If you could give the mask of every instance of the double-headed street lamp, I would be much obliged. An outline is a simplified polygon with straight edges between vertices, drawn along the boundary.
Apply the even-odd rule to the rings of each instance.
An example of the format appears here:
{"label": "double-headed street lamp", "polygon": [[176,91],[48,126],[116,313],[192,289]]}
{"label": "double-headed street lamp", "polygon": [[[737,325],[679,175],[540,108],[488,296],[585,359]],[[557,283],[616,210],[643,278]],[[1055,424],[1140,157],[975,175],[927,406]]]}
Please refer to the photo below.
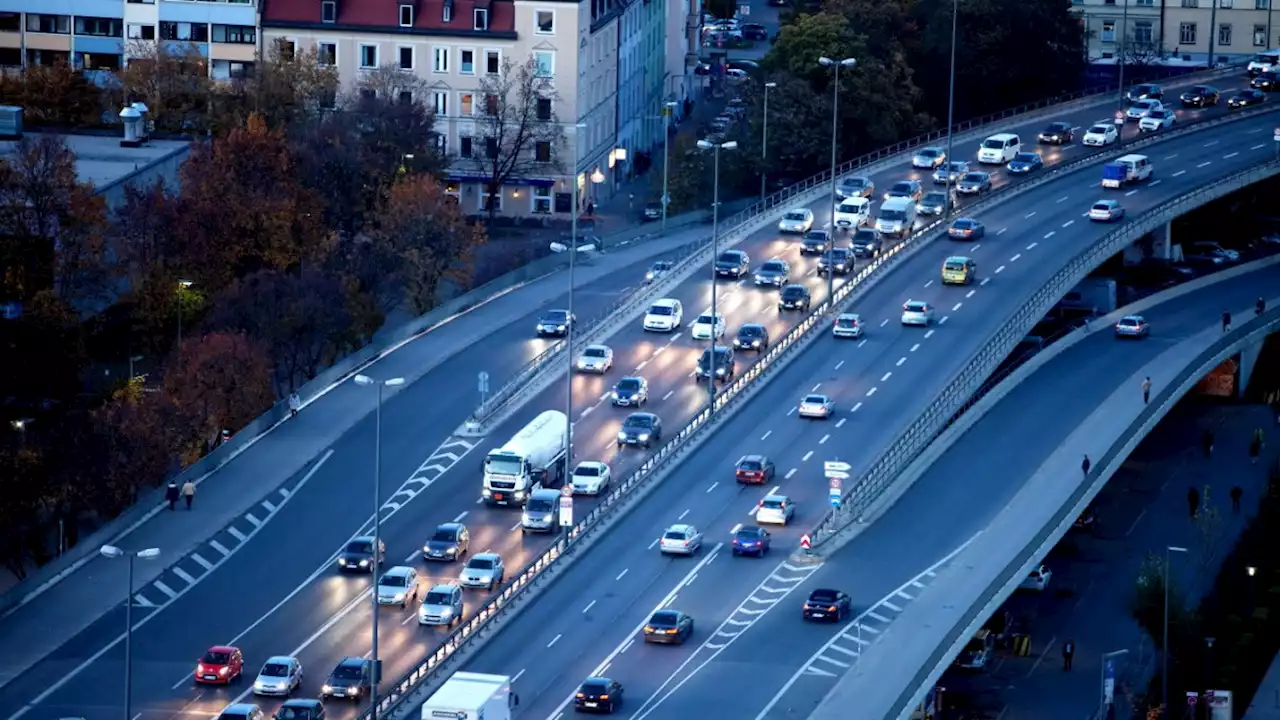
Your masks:
{"label": "double-headed street lamp", "polygon": [[1161,652],[1162,661],[1161,680],[1161,690],[1162,706],[1168,713],[1168,669],[1169,647],[1169,610],[1170,576],[1170,555],[1175,552],[1184,554],[1188,552],[1186,548],[1174,546],[1166,546],[1163,585],[1163,638]]}
{"label": "double-headed street lamp", "polygon": [[[575,261],[578,248],[578,221],[579,209],[578,164],[579,160],[578,153],[577,131],[586,127],[587,123],[572,123],[566,126],[573,129],[573,150],[572,154],[573,172],[573,189],[571,213],[571,235],[568,252],[569,256],[568,299],[567,303],[568,323],[566,327],[565,345],[568,368],[566,386],[566,413],[567,421],[565,431],[566,467],[572,457],[573,379],[574,362],[573,351],[573,340],[575,329],[573,304],[575,285]],[[601,172],[597,169],[593,175],[594,182],[594,175]]]}
{"label": "double-headed street lamp", "polygon": [[148,560],[156,558],[161,554],[158,548],[151,548],[138,551],[128,551],[114,545],[103,545],[99,551],[102,556],[109,559],[125,559],[127,564],[126,616],[124,686],[124,720],[132,720],[133,715],[131,704],[132,658],[131,638],[133,625],[132,614],[134,587],[134,563],[136,559]]}
{"label": "double-headed street lamp", "polygon": [[943,169],[946,182],[946,198],[944,206],[944,217],[949,217],[954,209],[953,199],[955,195],[952,169],[954,136],[954,115],[956,75],[956,57],[958,26],[958,10],[959,0],[953,0],[950,57],[947,132],[947,147],[943,165]]}
{"label": "double-headed street lamp", "polygon": [[[832,133],[831,142],[831,197],[833,205],[831,218],[834,220],[839,201],[837,193],[837,169],[838,119],[840,84],[840,71],[841,67],[851,69],[855,67],[858,61],[854,58],[846,58],[838,61],[825,57],[820,57],[818,62],[822,67],[834,67],[833,96]],[[827,301],[829,310],[834,297],[834,266],[830,266],[828,274],[828,290]],[[825,252],[829,254],[833,252],[834,246],[834,223],[829,234]]]}
{"label": "double-headed street lamp", "polygon": [[712,329],[710,334],[708,376],[709,409],[714,413],[716,390],[716,357],[717,281],[715,260],[718,256],[718,226],[720,150],[735,150],[739,147],[737,141],[717,142],[713,143],[707,140],[698,140],[697,147],[703,151],[714,151],[713,172],[713,218],[711,280],[711,307]]}
{"label": "double-headed street lamp", "polygon": [[763,120],[762,133],[762,156],[761,179],[761,199],[762,211],[767,194],[767,156],[769,91],[777,87],[777,82],[766,82],[764,85],[763,108],[762,116]]}
{"label": "double-headed street lamp", "polygon": [[661,233],[666,236],[669,201],[669,154],[670,126],[671,120],[678,103],[674,101],[669,101],[663,104],[662,113],[664,124],[664,133],[663,150],[664,156],[661,207]]}
{"label": "double-headed street lamp", "polygon": [[356,385],[376,387],[377,397],[375,416],[374,486],[373,491],[374,506],[372,578],[371,583],[372,588],[371,599],[373,607],[371,632],[373,675],[370,694],[371,702],[370,709],[372,718],[376,720],[378,709],[378,687],[380,679],[380,663],[378,649],[378,615],[379,609],[377,592],[380,564],[382,559],[380,530],[381,502],[381,412],[384,388],[403,385],[405,381],[403,376],[380,381],[360,373],[353,378]]}

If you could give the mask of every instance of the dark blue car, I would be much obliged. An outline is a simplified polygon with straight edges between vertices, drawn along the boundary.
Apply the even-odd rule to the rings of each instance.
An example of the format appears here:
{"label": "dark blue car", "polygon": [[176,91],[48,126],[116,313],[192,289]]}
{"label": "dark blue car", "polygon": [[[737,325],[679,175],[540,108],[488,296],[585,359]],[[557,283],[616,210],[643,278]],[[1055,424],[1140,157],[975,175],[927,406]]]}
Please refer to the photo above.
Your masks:
{"label": "dark blue car", "polygon": [[744,555],[750,555],[758,557],[762,557],[769,552],[771,544],[771,534],[761,527],[743,527],[735,533],[732,546],[732,552],[733,556]]}
{"label": "dark blue car", "polygon": [[1041,157],[1038,153],[1017,153],[1008,165],[1009,171],[1014,174],[1027,174],[1035,171],[1043,167],[1043,161]]}

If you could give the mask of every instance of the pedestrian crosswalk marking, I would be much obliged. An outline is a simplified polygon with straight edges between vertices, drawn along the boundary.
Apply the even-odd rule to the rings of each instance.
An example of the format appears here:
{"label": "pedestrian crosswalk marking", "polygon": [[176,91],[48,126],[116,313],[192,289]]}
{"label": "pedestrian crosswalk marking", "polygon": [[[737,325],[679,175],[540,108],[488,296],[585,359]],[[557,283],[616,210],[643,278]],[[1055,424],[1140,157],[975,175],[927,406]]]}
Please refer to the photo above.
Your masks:
{"label": "pedestrian crosswalk marking", "polygon": [[176,597],[178,594],[162,581],[157,580],[152,584],[160,591],[171,599]]}
{"label": "pedestrian crosswalk marking", "polygon": [[255,528],[261,526],[262,522],[255,516],[251,513],[245,513],[244,518],[252,524]]}
{"label": "pedestrian crosswalk marking", "polygon": [[175,566],[173,569],[174,574],[183,580],[188,584],[192,584],[195,582],[195,578],[180,567]]}
{"label": "pedestrian crosswalk marking", "polygon": [[206,571],[210,571],[214,568],[213,564],[205,559],[197,553],[191,553],[190,558],[203,567]]}
{"label": "pedestrian crosswalk marking", "polygon": [[229,534],[230,534],[242,543],[248,539],[246,535],[233,526],[229,526],[227,529]]}
{"label": "pedestrian crosswalk marking", "polygon": [[230,551],[226,547],[216,540],[212,540],[209,544],[217,551],[223,555],[226,556],[230,555]]}

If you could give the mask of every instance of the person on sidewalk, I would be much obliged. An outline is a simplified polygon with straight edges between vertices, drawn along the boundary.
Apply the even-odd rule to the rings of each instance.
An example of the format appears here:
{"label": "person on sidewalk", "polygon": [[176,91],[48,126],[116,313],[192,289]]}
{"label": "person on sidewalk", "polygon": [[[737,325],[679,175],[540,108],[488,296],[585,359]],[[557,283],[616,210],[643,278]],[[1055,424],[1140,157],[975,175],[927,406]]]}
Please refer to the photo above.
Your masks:
{"label": "person on sidewalk", "polygon": [[1261,427],[1256,427],[1253,434],[1253,441],[1256,441],[1260,447],[1265,447],[1265,443],[1263,431]]}
{"label": "person on sidewalk", "polygon": [[1214,435],[1211,429],[1206,428],[1202,435],[1202,448],[1206,459],[1211,458],[1214,446]]}
{"label": "person on sidewalk", "polygon": [[1265,313],[1265,301],[1263,297],[1259,297],[1255,304],[1255,314],[1259,316]]}
{"label": "person on sidewalk", "polygon": [[1262,443],[1259,436],[1255,435],[1253,439],[1250,441],[1249,452],[1251,463],[1256,465],[1262,449]]}
{"label": "person on sidewalk", "polygon": [[1081,466],[1085,479],[1087,477],[1091,468],[1091,462],[1087,454],[1085,454]]}
{"label": "person on sidewalk", "polygon": [[195,483],[191,480],[187,480],[182,486],[181,490],[181,494],[185,502],[186,508],[189,512],[192,508],[192,505],[196,489]]}
{"label": "person on sidewalk", "polygon": [[1063,661],[1063,671],[1070,671],[1072,667],[1073,658],[1075,650],[1074,642],[1072,639],[1068,639],[1064,644],[1062,649]]}
{"label": "person on sidewalk", "polygon": [[1144,379],[1141,385],[1144,405],[1149,404],[1149,398],[1152,385],[1152,381],[1148,375]]}
{"label": "person on sidewalk", "polygon": [[1225,310],[1222,314],[1222,325],[1224,333],[1229,332],[1231,328],[1231,316],[1230,312],[1225,312]]}
{"label": "person on sidewalk", "polygon": [[1189,517],[1193,519],[1197,516],[1200,503],[1200,495],[1197,489],[1194,486],[1189,488],[1187,495],[1187,501],[1189,513]]}
{"label": "person on sidewalk", "polygon": [[175,480],[170,480],[166,488],[165,495],[169,510],[173,511],[178,500],[180,491],[178,486]]}
{"label": "person on sidewalk", "polygon": [[1233,513],[1238,515],[1240,512],[1243,490],[1240,486],[1236,485],[1231,488],[1229,493],[1232,504]]}
{"label": "person on sidewalk", "polygon": [[296,417],[301,407],[300,396],[295,392],[291,392],[288,398],[288,404],[291,416],[292,417]]}

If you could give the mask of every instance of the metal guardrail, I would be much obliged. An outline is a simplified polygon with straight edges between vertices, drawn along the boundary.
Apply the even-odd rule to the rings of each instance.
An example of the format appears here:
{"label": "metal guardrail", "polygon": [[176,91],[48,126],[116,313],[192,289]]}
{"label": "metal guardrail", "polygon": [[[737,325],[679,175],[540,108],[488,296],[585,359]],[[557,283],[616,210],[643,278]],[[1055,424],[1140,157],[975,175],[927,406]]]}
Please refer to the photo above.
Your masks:
{"label": "metal guardrail", "polygon": [[[1057,96],[979,117],[956,125],[952,134],[959,135],[999,122],[1023,122],[1029,116],[1049,108],[1062,112],[1093,104],[1108,93],[1118,92],[1120,87],[1108,85],[1081,92]],[[527,363],[506,383],[489,397],[473,414],[471,420],[476,424],[484,424],[513,401],[523,396],[521,390],[527,386],[532,378],[558,358],[567,345],[559,340]],[[831,171],[823,171],[801,182],[788,186],[722,221],[722,237],[732,236],[760,216],[790,204],[798,196],[830,183]],[[837,166],[836,175],[843,176],[948,137],[946,130],[937,130],[864,154]],[[647,303],[654,290],[649,286],[641,286],[586,323],[575,337],[575,344],[580,348],[590,343],[591,335],[598,332],[614,316],[625,309]],[[676,259],[678,264],[707,262],[697,257],[712,243],[709,235],[682,247]],[[1176,82],[1205,81],[1238,72],[1245,65],[1239,64],[1221,68],[1202,71],[1177,77]],[[1128,85],[1140,84],[1141,79],[1136,79]],[[682,268],[676,267],[671,274],[678,274]]]}
{"label": "metal guardrail", "polygon": [[883,451],[846,494],[840,511],[828,511],[812,535],[815,548],[855,521],[890,487],[900,474],[953,420],[993,371],[1056,302],[1090,272],[1129,243],[1181,214],[1243,187],[1280,173],[1280,163],[1270,158],[1258,165],[1170,201],[1157,209],[1125,223],[1073,258],[1023,303],[966,362],[916,420]]}

